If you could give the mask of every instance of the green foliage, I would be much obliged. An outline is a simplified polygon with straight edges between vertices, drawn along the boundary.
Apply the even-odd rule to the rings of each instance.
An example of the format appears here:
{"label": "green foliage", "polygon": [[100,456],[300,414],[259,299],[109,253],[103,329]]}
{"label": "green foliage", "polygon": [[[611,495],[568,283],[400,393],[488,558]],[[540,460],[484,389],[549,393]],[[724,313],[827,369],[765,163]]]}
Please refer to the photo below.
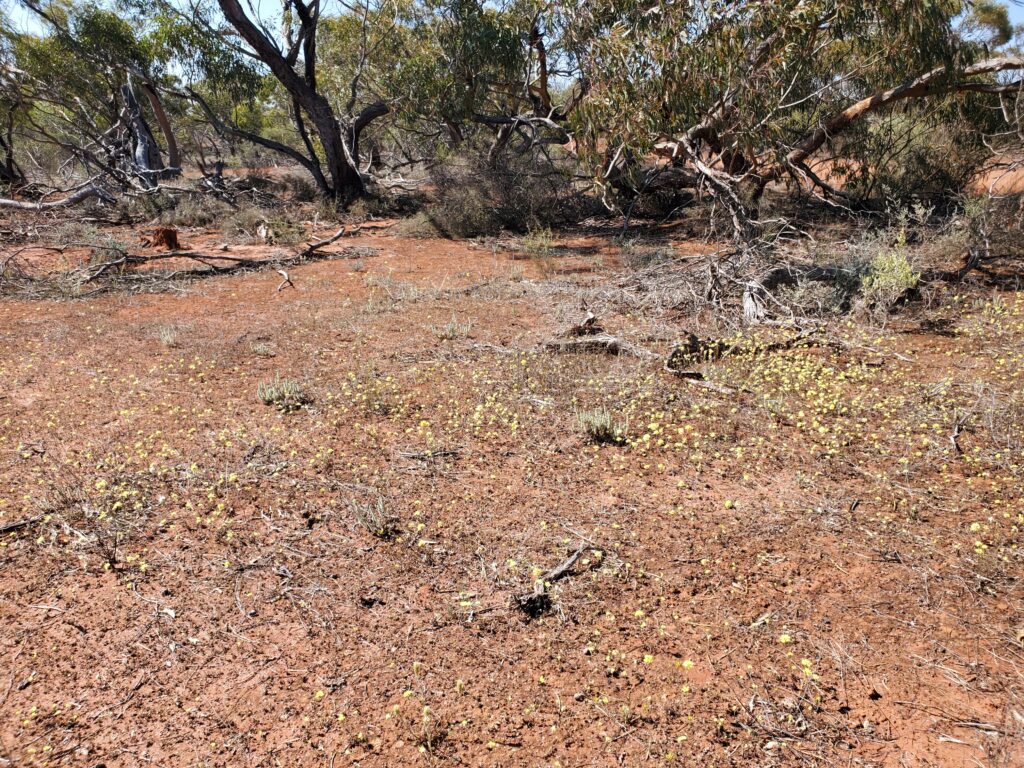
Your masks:
{"label": "green foliage", "polygon": [[881,250],[872,260],[867,274],[862,281],[862,292],[872,307],[881,312],[886,313],[899,301],[904,298],[917,287],[921,276],[914,268],[908,257],[906,231],[901,229],[892,248]]}
{"label": "green foliage", "polygon": [[[581,72],[591,90],[573,120],[585,159],[600,169],[613,156],[640,158],[660,139],[685,135],[699,125],[692,138],[764,163],[778,157],[799,138],[859,99],[900,82],[912,74],[973,57],[977,50],[952,31],[964,5],[959,1],[901,0],[885,4],[866,0],[813,0],[796,3],[714,0],[702,3],[652,4],[633,0],[560,3],[575,46],[587,53],[581,60]],[[878,159],[854,151],[870,145],[850,143],[840,153],[853,163],[868,169]]]}
{"label": "green foliage", "polygon": [[521,233],[545,229],[577,221],[595,210],[595,202],[580,193],[573,180],[571,167],[539,156],[502,157],[493,163],[479,157],[440,163],[430,171],[436,200],[425,208],[424,212],[436,229],[448,237],[472,237],[496,234],[503,230]]}
{"label": "green foliage", "polygon": [[964,21],[964,26],[968,33],[975,33],[979,35],[984,43],[994,46],[1006,45],[1014,36],[1014,28],[1010,19],[1008,7],[1004,4],[995,0],[973,0],[970,10]]}
{"label": "green foliage", "polygon": [[223,40],[205,33],[201,25],[213,23],[210,8],[200,2],[192,6],[193,18],[186,17],[158,3],[154,12],[150,3],[139,4],[137,18],[147,29],[146,44],[155,59],[165,66],[175,65],[184,81],[197,87],[210,97],[222,96],[237,104],[250,104],[266,87],[265,78],[258,67],[234,45],[226,45]]}
{"label": "green foliage", "polygon": [[[429,215],[439,230],[456,236],[530,230],[566,222],[582,211],[574,182],[579,164],[588,165],[601,186],[626,188],[650,169],[650,149],[661,140],[686,137],[684,156],[696,153],[747,183],[761,167],[776,166],[801,139],[856,101],[935,67],[961,66],[1007,44],[1013,33],[1005,7],[994,0],[898,0],[886,4],[861,0],[706,0],[700,3],[652,3],[633,0],[546,2],[539,0],[397,0],[324,6],[316,28],[316,72],[306,70],[294,6],[254,3],[248,11],[301,79],[308,81],[338,119],[340,132],[315,127],[309,102],[298,116],[288,76],[250,56],[241,37],[226,33],[219,3],[127,0],[110,3],[64,0],[43,5],[52,18],[42,34],[19,34],[0,24],[0,57],[22,80],[12,90],[9,77],[0,82],[0,119],[14,113],[29,142],[46,142],[60,153],[77,146],[80,167],[93,174],[103,139],[122,119],[118,90],[130,76],[158,87],[187,150],[214,145],[214,155],[247,160],[231,133],[238,128],[324,162],[326,149],[341,157],[336,141],[363,108],[382,99],[392,111],[361,134],[362,162],[372,146],[406,173],[430,167],[438,195]],[[875,200],[947,195],[960,190],[985,155],[984,135],[1017,142],[1004,123],[1016,121],[1013,104],[984,91],[953,99],[938,81],[926,104],[873,115],[828,141],[852,193]],[[631,214],[669,216],[693,200],[692,183],[645,188]],[[315,189],[308,183],[291,188],[295,200],[310,200]],[[625,168],[614,178],[605,173],[613,157]],[[199,96],[210,112],[192,102]]]}
{"label": "green foliage", "polygon": [[847,158],[835,167],[845,180],[844,189],[862,199],[907,205],[921,200],[939,203],[952,199],[964,189],[989,153],[977,131],[953,110],[938,114],[921,109],[911,108],[903,111],[880,114],[854,128],[840,141],[842,155]]}

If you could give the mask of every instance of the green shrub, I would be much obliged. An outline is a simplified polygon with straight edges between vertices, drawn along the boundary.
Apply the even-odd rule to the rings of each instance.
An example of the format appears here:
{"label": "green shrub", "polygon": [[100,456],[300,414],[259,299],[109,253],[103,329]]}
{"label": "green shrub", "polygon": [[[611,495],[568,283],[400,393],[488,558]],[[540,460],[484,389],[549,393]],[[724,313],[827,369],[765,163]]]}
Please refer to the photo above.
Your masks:
{"label": "green shrub", "polygon": [[521,233],[572,223],[596,212],[600,205],[594,198],[583,193],[576,186],[571,165],[548,160],[544,157],[528,154],[503,156],[490,163],[483,157],[471,161],[450,159],[431,168],[431,181],[435,192],[433,201],[424,207],[424,212],[433,225],[445,236],[455,238],[494,235],[503,230]]}
{"label": "green shrub", "polygon": [[391,233],[399,237],[420,238],[433,238],[443,234],[429,216],[422,210],[410,216],[397,221],[391,229]]}
{"label": "green shrub", "polygon": [[897,303],[918,287],[921,275],[915,270],[908,257],[905,230],[900,230],[893,248],[880,251],[872,259],[867,273],[861,282],[862,294],[872,307],[882,312],[888,312]]}
{"label": "green shrub", "polygon": [[196,227],[207,227],[230,214],[231,208],[223,201],[203,196],[186,196],[178,199],[174,208],[163,212],[160,217],[160,223],[167,226]]}

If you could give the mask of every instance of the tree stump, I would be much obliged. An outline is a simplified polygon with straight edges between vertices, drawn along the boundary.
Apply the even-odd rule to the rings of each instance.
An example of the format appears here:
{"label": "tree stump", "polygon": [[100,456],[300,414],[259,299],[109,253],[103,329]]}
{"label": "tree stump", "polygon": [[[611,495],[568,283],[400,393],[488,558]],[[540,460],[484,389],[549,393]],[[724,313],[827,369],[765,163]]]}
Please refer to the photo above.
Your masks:
{"label": "tree stump", "polygon": [[180,246],[178,238],[178,233],[176,229],[167,227],[159,227],[145,233],[142,239],[142,245],[146,248],[161,248],[169,251],[176,250],[180,250]]}

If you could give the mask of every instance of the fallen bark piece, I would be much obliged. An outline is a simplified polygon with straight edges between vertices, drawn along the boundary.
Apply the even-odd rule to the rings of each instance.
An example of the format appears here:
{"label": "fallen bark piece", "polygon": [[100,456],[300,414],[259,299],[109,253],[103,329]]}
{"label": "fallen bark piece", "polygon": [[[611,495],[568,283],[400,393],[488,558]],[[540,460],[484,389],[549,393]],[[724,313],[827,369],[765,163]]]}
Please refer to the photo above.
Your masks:
{"label": "fallen bark piece", "polygon": [[706,389],[725,395],[733,395],[740,391],[734,388],[712,382],[705,379],[701,376],[700,378],[684,378],[687,384]]}

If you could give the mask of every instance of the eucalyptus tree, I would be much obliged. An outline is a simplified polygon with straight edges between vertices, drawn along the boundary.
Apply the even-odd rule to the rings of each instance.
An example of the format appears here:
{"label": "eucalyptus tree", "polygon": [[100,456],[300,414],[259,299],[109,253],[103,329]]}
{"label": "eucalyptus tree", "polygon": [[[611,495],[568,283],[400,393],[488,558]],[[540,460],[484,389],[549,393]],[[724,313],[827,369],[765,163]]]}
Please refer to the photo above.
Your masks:
{"label": "eucalyptus tree", "polygon": [[19,184],[25,182],[25,177],[15,157],[15,127],[20,118],[24,103],[21,81],[22,74],[16,65],[12,46],[13,34],[6,23],[0,18],[0,184]]}
{"label": "eucalyptus tree", "polygon": [[[351,113],[339,110],[323,87],[320,42],[330,3],[319,0],[284,0],[278,6],[245,4],[232,0],[216,0],[183,6],[175,2],[133,3],[141,19],[161,29],[160,38],[179,59],[190,63],[184,70],[184,93],[196,102],[217,130],[254,143],[291,158],[309,172],[320,193],[345,205],[365,193],[365,183],[359,167],[361,134],[370,123],[391,111],[383,98],[373,98]],[[271,78],[289,106],[295,141],[282,141],[243,126],[221,111],[207,93],[228,85],[254,99],[259,89],[251,86],[261,78]],[[385,23],[390,2],[384,1],[357,5],[337,4],[342,11],[362,16],[367,30],[370,22]],[[358,78],[352,87],[359,88]]]}
{"label": "eucalyptus tree", "polygon": [[583,87],[570,81],[575,69],[570,51],[563,44],[565,31],[554,3],[531,0],[512,0],[502,3],[455,0],[451,2],[434,1],[417,4],[419,13],[407,64],[398,71],[405,80],[404,89],[411,92],[417,82],[419,96],[409,104],[412,114],[429,117],[446,130],[453,144],[462,145],[468,134],[482,131],[489,136],[488,157],[492,162],[518,137],[521,149],[555,143],[566,144],[570,139],[566,120],[578,103]]}
{"label": "eucalyptus tree", "polygon": [[[971,6],[958,0],[897,0],[883,4],[866,0],[700,0],[684,3],[653,3],[636,0],[574,1],[558,4],[580,54],[581,75],[590,83],[590,93],[577,114],[577,139],[604,184],[637,193],[659,182],[701,188],[723,201],[731,212],[738,236],[753,237],[759,199],[768,184],[791,176],[833,192],[808,163],[826,144],[835,147],[839,137],[868,116],[920,98],[945,99],[972,93],[996,99],[1019,94],[1021,82],[1010,74],[1024,68],[1024,59],[1014,55],[985,55],[985,49],[956,31]],[[640,161],[651,152],[659,152],[668,160],[654,167]],[[868,166],[873,158],[856,158]]]}
{"label": "eucalyptus tree", "polygon": [[[33,140],[54,146],[81,165],[88,174],[101,173],[123,186],[154,187],[162,177],[180,172],[181,159],[174,130],[158,89],[162,73],[149,44],[127,20],[113,11],[90,3],[42,3],[25,0],[22,4],[42,22],[42,32],[6,33],[17,70],[19,92],[25,104],[23,126]],[[150,116],[156,119],[166,146],[162,149],[149,125]],[[137,86],[144,93],[149,111],[145,110],[135,94]]]}
{"label": "eucalyptus tree", "polygon": [[[566,118],[579,100],[575,89],[559,102],[552,78],[562,82],[562,50],[550,44],[559,18],[551,3],[522,0],[498,3],[469,0],[294,0],[246,6],[234,0],[209,0],[185,6],[169,1],[161,2],[155,15],[149,3],[134,3],[141,23],[152,25],[182,63],[183,92],[195,101],[218,131],[284,154],[307,170],[321,193],[345,204],[365,193],[367,174],[377,155],[363,158],[362,134],[370,129],[378,145],[385,133],[401,164],[427,160],[446,145],[470,153],[477,150],[464,140],[489,135],[487,153],[496,158],[517,136],[525,147],[567,141]],[[248,99],[277,97],[288,106],[291,135],[271,137],[268,131],[241,126],[232,117],[237,100],[225,102],[231,109],[218,108],[214,98],[227,84],[256,76],[272,80],[275,94],[252,90]],[[389,119],[382,129],[375,125],[386,115]]]}

